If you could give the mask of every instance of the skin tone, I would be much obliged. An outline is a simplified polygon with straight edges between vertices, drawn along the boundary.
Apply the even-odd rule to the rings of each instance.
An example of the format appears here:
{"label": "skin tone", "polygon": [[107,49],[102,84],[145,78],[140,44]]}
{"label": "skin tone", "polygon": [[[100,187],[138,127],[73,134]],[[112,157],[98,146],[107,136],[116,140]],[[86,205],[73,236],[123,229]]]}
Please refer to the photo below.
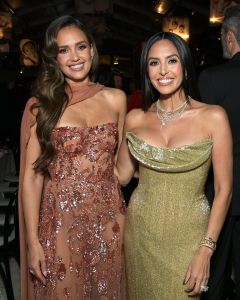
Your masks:
{"label": "skin tone", "polygon": [[[41,151],[36,132],[36,125],[31,128],[31,134],[26,153],[26,165],[23,183],[23,208],[26,226],[27,235],[29,266],[32,271],[34,276],[45,285],[47,273],[45,258],[43,250],[38,238],[38,226],[39,214],[44,178],[41,174],[35,172],[33,168],[33,164],[39,156]],[[67,107],[63,113],[56,127],[70,126],[79,127],[86,127],[95,126],[100,124],[113,123],[118,124],[119,138],[119,146],[122,138],[123,125],[126,111],[126,97],[124,93],[117,89],[108,88],[104,87],[103,89],[91,98]],[[56,58],[58,64],[65,77],[66,82],[75,83],[89,82],[89,72],[92,62],[93,50],[84,32],[77,28],[72,26],[63,28],[58,32],[57,41],[59,52]],[[120,215],[119,219],[120,227],[123,228],[124,217]],[[115,155],[117,160],[118,148]]]}
{"label": "skin tone", "polygon": [[85,34],[76,27],[66,27],[61,29],[57,37],[57,42],[59,49],[57,57],[57,62],[59,67],[66,76],[66,81],[70,83],[80,81],[84,82],[89,81],[88,74],[90,70],[92,64],[93,50]]}
{"label": "skin tone", "polygon": [[[165,147],[170,148],[197,143],[197,142],[210,139],[213,140],[212,159],[214,174],[215,192],[215,196],[205,236],[217,241],[221,229],[230,203],[232,182],[232,142],[231,133],[227,117],[225,112],[221,107],[213,105],[208,105],[191,99],[186,110],[182,113],[181,117],[171,121],[161,128],[159,120],[156,113],[156,103],[153,104],[146,113],[140,109],[136,109],[129,112],[126,118],[124,137],[127,132],[132,132],[147,143],[157,147]],[[165,39],[156,42],[150,49],[148,55],[148,73],[151,83],[160,94],[160,99],[161,107],[168,110],[172,110],[178,107],[187,98],[182,88],[183,72],[177,49],[171,41]],[[183,282],[187,296],[195,296],[202,292],[201,285],[207,285],[209,276],[210,265],[210,261],[213,251],[207,247],[201,246],[195,253],[183,277]],[[128,150],[126,138],[123,138],[115,172],[119,179],[121,184],[125,185],[129,182],[135,171],[136,163]]]}
{"label": "skin tone", "polygon": [[221,38],[223,53],[223,57],[227,59],[231,59],[236,53],[240,51],[240,46],[237,40],[235,35],[234,30],[231,30],[225,31],[222,27],[221,32]]}

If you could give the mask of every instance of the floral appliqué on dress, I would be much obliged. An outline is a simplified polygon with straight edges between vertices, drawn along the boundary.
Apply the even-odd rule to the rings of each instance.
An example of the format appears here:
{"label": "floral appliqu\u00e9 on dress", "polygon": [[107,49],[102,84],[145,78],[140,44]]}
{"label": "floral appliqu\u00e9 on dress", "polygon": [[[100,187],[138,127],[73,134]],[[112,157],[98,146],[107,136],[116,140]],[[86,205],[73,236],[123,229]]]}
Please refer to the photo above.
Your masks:
{"label": "floral appliqu\u00e9 on dress", "polygon": [[85,128],[73,127],[62,127],[54,129],[52,133],[52,141],[57,152],[54,159],[49,166],[50,177],[45,181],[40,213],[39,230],[39,235],[45,254],[48,273],[46,286],[42,285],[39,281],[35,280],[35,292],[37,300],[61,300],[65,299],[78,300],[102,300],[125,299],[125,282],[122,238],[125,207],[119,184],[113,173],[114,159],[118,138],[117,124],[111,123]]}

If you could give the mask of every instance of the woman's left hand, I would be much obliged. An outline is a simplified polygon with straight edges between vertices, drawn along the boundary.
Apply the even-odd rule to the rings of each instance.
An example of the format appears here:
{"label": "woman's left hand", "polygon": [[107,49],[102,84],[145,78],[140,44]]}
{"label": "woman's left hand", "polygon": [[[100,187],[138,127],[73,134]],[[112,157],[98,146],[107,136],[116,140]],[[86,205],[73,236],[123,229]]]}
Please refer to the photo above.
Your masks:
{"label": "woman's left hand", "polygon": [[200,294],[204,291],[207,291],[208,287],[207,287],[210,271],[210,260],[213,253],[213,250],[210,249],[206,247],[202,246],[198,250],[193,257],[191,262],[188,267],[183,283],[183,284],[187,286],[185,290],[188,295],[188,296],[193,297]]}

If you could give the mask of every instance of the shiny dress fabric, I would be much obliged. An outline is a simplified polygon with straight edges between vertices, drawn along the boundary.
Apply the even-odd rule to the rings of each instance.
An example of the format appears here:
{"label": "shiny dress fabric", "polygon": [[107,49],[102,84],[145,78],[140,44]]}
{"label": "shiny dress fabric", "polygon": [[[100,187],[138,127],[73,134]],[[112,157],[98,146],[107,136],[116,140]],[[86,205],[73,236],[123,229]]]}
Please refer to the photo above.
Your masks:
{"label": "shiny dress fabric", "polygon": [[125,299],[124,279],[124,265],[122,241],[123,226],[125,207],[117,179],[113,175],[114,155],[116,150],[118,135],[117,124],[110,123],[97,126],[84,128],[74,127],[61,127],[53,130],[51,138],[57,154],[49,167],[50,178],[45,183],[40,212],[39,231],[39,238],[45,253],[48,273],[46,287],[36,280],[34,281],[35,299],[42,300],[61,300],[65,299],[78,300],[100,300]]}
{"label": "shiny dress fabric", "polygon": [[190,299],[184,291],[183,281],[187,268],[194,253],[197,249],[204,234],[208,222],[210,210],[208,202],[204,194],[204,187],[211,161],[212,140],[208,140],[176,148],[163,148],[152,146],[137,137],[132,133],[127,134],[129,148],[132,154],[139,162],[139,185],[133,193],[127,212],[125,227],[125,245],[127,276],[127,286],[129,300],[175,300]]}

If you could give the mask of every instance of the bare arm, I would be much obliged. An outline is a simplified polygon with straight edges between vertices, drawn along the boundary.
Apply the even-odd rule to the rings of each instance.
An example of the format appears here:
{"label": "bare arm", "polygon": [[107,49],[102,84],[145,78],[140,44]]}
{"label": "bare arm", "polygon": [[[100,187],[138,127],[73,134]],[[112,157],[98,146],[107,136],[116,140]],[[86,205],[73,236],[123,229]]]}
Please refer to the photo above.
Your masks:
{"label": "bare arm", "polygon": [[127,143],[126,133],[133,130],[135,126],[135,124],[136,110],[131,110],[127,115],[125,121],[122,142],[120,148],[118,157],[115,169],[115,173],[118,178],[121,185],[127,185],[128,183],[131,179],[135,171],[136,163],[129,151]]}
{"label": "bare arm", "polygon": [[210,237],[216,242],[218,238],[226,217],[230,203],[232,191],[232,169],[233,165],[232,158],[232,137],[231,132],[226,114],[221,109],[223,117],[216,115],[216,124],[213,128],[213,135],[212,133],[213,141],[212,160],[214,175],[214,183],[215,195],[211,212],[209,222],[206,233],[206,236]]}
{"label": "bare arm", "polygon": [[[230,203],[232,188],[232,137],[230,128],[226,114],[223,109],[219,107],[215,107],[210,123],[212,140],[213,140],[212,160],[214,175],[215,195],[206,232],[205,237],[212,238],[213,241],[217,241],[226,217]],[[205,246],[201,246],[195,254],[186,274],[184,282],[187,284],[186,290],[190,296],[198,294],[202,291],[201,286],[207,285],[210,271],[210,259],[213,253],[213,250]]]}
{"label": "bare arm", "polygon": [[43,282],[45,282],[45,279],[43,275],[46,271],[44,254],[38,238],[38,234],[39,214],[41,198],[43,186],[43,182],[44,178],[41,174],[35,172],[33,168],[33,164],[40,155],[40,146],[36,134],[36,124],[31,130],[31,134],[29,142],[27,146],[26,153],[26,160],[25,171],[23,181],[23,189],[22,198],[24,217],[26,228],[26,236],[28,248],[29,258],[29,266],[33,271],[35,276]]}
{"label": "bare arm", "polygon": [[118,148],[115,157],[115,163],[117,160],[118,156],[123,137],[124,124],[126,115],[127,105],[127,101],[126,94],[123,92],[119,90],[118,89],[117,95],[118,96],[114,97],[114,106],[117,108],[118,112]]}

